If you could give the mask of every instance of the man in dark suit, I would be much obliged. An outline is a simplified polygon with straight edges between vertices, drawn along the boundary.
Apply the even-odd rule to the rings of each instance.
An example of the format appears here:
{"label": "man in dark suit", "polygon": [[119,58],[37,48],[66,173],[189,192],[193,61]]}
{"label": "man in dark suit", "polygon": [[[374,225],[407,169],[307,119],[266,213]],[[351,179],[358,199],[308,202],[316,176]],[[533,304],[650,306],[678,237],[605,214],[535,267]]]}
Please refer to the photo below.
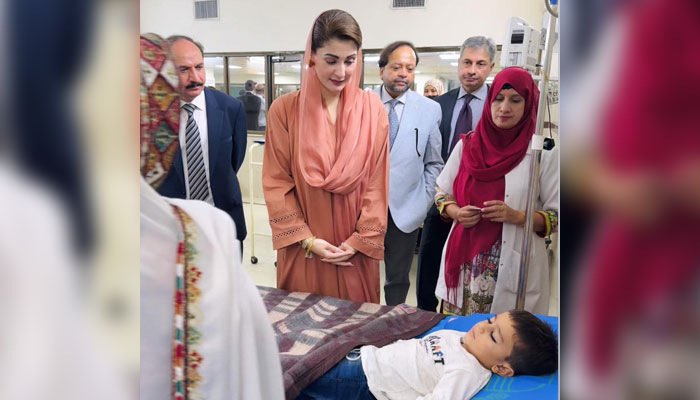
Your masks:
{"label": "man in dark suit", "polygon": [[219,91],[204,87],[206,77],[203,59],[203,47],[188,37],[178,35],[169,37],[171,57],[174,63],[178,79],[178,91],[180,95],[180,150],[175,154],[174,166],[158,190],[162,196],[206,201],[229,214],[235,223],[238,239],[242,242],[246,235],[246,230],[240,188],[236,174],[243,162],[246,150],[247,136],[245,111],[241,102]]}
{"label": "man in dark suit", "polygon": [[[494,40],[481,36],[469,37],[462,45],[457,71],[461,86],[433,99],[440,104],[442,111],[440,130],[442,137],[441,156],[446,163],[451,152],[461,135],[474,130],[481,116],[488,92],[488,85],[484,83],[493,69],[496,49]],[[417,285],[417,306],[423,310],[435,311],[438,304],[435,291],[440,269],[442,252],[452,224],[442,220],[434,203],[424,222],[419,251]]]}
{"label": "man in dark suit", "polygon": [[260,129],[259,124],[259,116],[262,105],[262,100],[254,92],[255,86],[255,82],[251,80],[245,81],[245,93],[237,98],[243,102],[245,110],[247,122],[247,129],[256,131]]}

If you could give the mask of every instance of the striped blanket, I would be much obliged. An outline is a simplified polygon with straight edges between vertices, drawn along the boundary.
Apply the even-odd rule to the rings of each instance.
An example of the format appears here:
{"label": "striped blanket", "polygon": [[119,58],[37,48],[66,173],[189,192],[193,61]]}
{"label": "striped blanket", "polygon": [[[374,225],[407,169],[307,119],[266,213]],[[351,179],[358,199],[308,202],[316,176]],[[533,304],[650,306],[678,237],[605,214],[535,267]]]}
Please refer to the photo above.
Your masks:
{"label": "striped blanket", "polygon": [[368,344],[378,346],[386,345],[396,340],[412,338],[428,330],[442,319],[444,315],[423,311],[406,305],[394,306],[382,306],[371,303],[360,303],[306,293],[288,292],[274,288],[258,287],[268,312],[268,316],[276,335],[282,365],[286,399],[293,399],[307,386],[329,370],[355,347]]}

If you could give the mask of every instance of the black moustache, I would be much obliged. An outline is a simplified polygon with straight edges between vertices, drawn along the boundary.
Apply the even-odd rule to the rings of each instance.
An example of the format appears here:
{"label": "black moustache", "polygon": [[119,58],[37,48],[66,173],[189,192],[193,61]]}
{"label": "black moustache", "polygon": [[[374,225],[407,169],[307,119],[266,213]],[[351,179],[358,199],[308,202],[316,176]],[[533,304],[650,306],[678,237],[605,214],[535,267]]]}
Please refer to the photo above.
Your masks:
{"label": "black moustache", "polygon": [[203,86],[203,83],[199,82],[194,82],[187,86],[186,85],[186,89],[192,89],[198,87]]}

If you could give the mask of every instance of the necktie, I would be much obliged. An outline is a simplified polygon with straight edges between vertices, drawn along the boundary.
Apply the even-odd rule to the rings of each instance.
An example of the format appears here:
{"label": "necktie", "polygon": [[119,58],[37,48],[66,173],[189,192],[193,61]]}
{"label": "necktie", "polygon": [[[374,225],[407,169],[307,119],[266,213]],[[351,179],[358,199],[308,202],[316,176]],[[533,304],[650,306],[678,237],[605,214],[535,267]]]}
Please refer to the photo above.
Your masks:
{"label": "necktie", "polygon": [[399,125],[399,121],[395,109],[396,104],[398,103],[398,99],[393,99],[389,101],[390,105],[390,110],[388,116],[389,116],[390,132],[390,148],[393,147],[394,142],[398,132]]}
{"label": "necktie", "polygon": [[470,132],[472,129],[472,114],[471,109],[468,104],[473,100],[474,96],[471,94],[466,94],[464,97],[465,101],[459,114],[455,127],[452,140],[449,149],[449,153],[451,153],[457,143],[460,139],[461,135]]}
{"label": "necktie", "polygon": [[195,106],[190,103],[183,104],[183,109],[187,112],[188,116],[186,127],[186,151],[188,178],[190,191],[189,199],[202,200],[206,201],[210,195],[209,185],[207,180],[203,155],[201,146],[200,133],[196,123],[193,117]]}

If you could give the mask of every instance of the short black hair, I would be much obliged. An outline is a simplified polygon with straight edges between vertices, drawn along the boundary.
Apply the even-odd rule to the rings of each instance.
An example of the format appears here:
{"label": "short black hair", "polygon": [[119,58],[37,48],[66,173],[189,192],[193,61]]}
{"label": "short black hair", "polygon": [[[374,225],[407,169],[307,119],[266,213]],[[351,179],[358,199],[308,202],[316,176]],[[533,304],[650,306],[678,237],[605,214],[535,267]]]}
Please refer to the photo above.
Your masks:
{"label": "short black hair", "polygon": [[515,375],[547,375],[555,372],[558,367],[558,345],[556,336],[551,326],[529,312],[521,310],[510,310],[509,314],[516,332],[516,339],[512,354],[505,360],[510,363]]}
{"label": "short black hair", "polygon": [[170,35],[166,40],[171,47],[176,41],[183,40],[190,42],[199,48],[200,51],[202,55],[203,58],[204,56],[204,48],[202,44],[196,41],[190,37],[183,35]]}
{"label": "short black hair", "polygon": [[255,87],[255,82],[251,80],[247,80],[245,83],[245,90],[248,91],[253,91]]}
{"label": "short black hair", "polygon": [[397,49],[401,47],[406,46],[410,47],[413,51],[416,59],[416,67],[419,61],[419,57],[417,52],[414,46],[411,42],[405,41],[397,41],[392,43],[391,43],[384,48],[380,54],[378,64],[379,68],[384,68],[388,64],[388,60],[391,54]]}

